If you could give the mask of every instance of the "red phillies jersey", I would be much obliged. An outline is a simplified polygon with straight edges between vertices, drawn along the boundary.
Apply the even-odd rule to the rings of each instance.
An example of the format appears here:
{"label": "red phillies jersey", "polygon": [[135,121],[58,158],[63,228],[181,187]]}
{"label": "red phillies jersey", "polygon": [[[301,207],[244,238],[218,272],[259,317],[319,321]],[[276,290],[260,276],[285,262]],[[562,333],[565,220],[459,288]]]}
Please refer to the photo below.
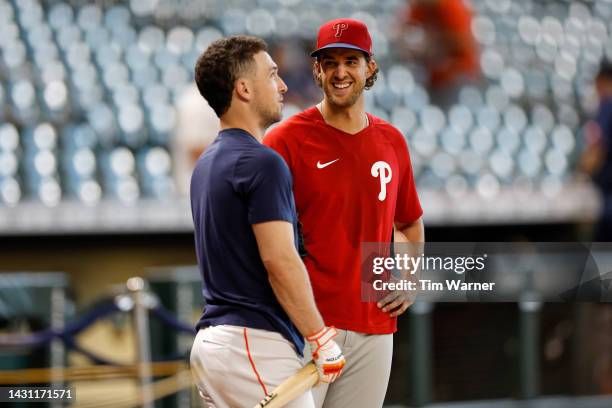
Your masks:
{"label": "red phillies jersey", "polygon": [[396,319],[380,311],[374,302],[361,302],[361,242],[389,242],[394,221],[411,223],[423,215],[416,190],[406,143],[403,136],[395,127],[376,117],[368,114],[369,126],[356,134],[351,135],[326,124],[318,108],[312,107],[290,118],[271,130],[263,141],[284,157],[293,175],[295,202],[308,256],[303,260],[309,272],[317,305],[326,323],[343,329],[372,334],[393,333],[396,329]]}

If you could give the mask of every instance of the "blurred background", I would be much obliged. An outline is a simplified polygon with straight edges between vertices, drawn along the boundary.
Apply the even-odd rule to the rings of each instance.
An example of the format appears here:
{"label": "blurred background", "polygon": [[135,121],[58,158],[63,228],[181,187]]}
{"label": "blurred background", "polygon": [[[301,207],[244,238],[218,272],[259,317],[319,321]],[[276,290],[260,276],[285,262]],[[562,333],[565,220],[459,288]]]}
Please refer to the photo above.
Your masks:
{"label": "blurred background", "polygon": [[[264,37],[289,89],[285,99],[285,118],[319,101],[323,95],[312,79],[311,52],[320,23],[339,16],[364,20],[372,33],[375,57],[381,70],[374,88],[366,92],[367,111],[396,125],[406,137],[423,208],[427,241],[578,241],[605,240],[612,205],[608,154],[611,137],[610,84],[605,61],[612,58],[612,0],[309,0],[142,0],[122,1],[0,0],[0,332],[0,378],[18,377],[17,369],[90,366],[93,361],[129,365],[143,356],[143,346],[133,329],[139,325],[125,282],[132,276],[144,276],[151,302],[143,302],[150,313],[150,356],[156,361],[181,359],[190,348],[192,337],[180,323],[192,324],[202,310],[187,190],[193,163],[216,135],[219,121],[192,84],[195,60],[210,42],[224,35],[249,34]],[[612,407],[612,308],[607,304],[503,304],[418,304],[400,322],[387,401],[390,406],[514,406],[512,401],[531,400],[552,407]],[[82,406],[109,398],[107,390],[127,396],[136,392],[139,381],[107,378],[74,382]],[[157,406],[201,406],[188,390],[158,401]],[[51,327],[70,336],[70,341],[42,331]],[[68,381],[62,375],[49,382]]]}

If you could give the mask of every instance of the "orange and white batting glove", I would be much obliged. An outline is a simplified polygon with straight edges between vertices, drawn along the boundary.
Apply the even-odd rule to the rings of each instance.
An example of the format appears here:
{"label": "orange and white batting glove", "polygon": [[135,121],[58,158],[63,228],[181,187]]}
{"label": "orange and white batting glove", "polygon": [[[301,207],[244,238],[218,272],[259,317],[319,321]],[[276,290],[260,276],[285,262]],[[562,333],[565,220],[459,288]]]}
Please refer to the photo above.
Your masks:
{"label": "orange and white batting glove", "polygon": [[312,351],[312,356],[319,373],[320,381],[326,383],[332,383],[340,376],[346,361],[341,349],[333,339],[338,335],[334,327],[324,327],[319,331],[311,335],[306,337]]}

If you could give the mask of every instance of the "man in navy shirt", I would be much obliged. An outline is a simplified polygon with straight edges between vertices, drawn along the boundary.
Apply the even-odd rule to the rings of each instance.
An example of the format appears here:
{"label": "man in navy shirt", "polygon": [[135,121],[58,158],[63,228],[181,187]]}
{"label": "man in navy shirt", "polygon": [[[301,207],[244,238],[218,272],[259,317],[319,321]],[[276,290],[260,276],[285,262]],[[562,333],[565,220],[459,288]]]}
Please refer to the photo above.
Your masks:
{"label": "man in navy shirt", "polygon": [[601,242],[612,242],[612,236],[612,62],[608,60],[602,60],[595,81],[595,87],[599,100],[599,106],[595,120],[587,129],[587,146],[582,158],[582,168],[593,177],[593,181],[600,190],[603,198],[602,212],[595,228],[594,241]]}
{"label": "man in navy shirt", "polygon": [[[287,88],[278,74],[277,66],[268,54],[265,42],[255,37],[235,36],[214,41],[199,58],[195,68],[195,76],[199,91],[220,118],[221,130],[215,141],[197,161],[191,181],[191,202],[198,262],[203,281],[203,293],[207,306],[197,325],[198,332],[191,353],[191,367],[198,387],[207,406],[222,407],[253,406],[283,381],[301,368],[305,336],[310,343],[322,382],[332,382],[340,374],[345,363],[341,350],[333,339],[337,333],[333,327],[326,327],[316,307],[307,273],[297,251],[296,214],[292,191],[292,178],[284,160],[273,150],[261,144],[266,128],[281,119],[282,100]],[[294,407],[315,407],[309,391],[286,406]]]}

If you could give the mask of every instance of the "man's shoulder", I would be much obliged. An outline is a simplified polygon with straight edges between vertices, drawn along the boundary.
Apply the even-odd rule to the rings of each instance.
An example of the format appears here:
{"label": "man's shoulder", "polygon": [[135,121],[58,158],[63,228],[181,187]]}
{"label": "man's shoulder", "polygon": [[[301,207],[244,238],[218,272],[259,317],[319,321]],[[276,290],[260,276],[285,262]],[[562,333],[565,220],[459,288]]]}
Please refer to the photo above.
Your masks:
{"label": "man's shoulder", "polygon": [[313,112],[314,107],[311,107],[284,120],[269,131],[266,135],[264,142],[266,144],[276,139],[289,139],[299,137],[300,134],[313,126],[316,122],[316,118]]}
{"label": "man's shoulder", "polygon": [[393,125],[385,120],[377,116],[370,114],[368,114],[373,126],[381,133],[386,137],[390,138],[394,141],[403,141],[404,137],[401,131]]}
{"label": "man's shoulder", "polygon": [[273,149],[265,145],[260,145],[240,155],[239,161],[243,164],[246,171],[253,174],[259,172],[270,172],[272,173],[282,171],[280,172],[289,171],[282,156]]}

